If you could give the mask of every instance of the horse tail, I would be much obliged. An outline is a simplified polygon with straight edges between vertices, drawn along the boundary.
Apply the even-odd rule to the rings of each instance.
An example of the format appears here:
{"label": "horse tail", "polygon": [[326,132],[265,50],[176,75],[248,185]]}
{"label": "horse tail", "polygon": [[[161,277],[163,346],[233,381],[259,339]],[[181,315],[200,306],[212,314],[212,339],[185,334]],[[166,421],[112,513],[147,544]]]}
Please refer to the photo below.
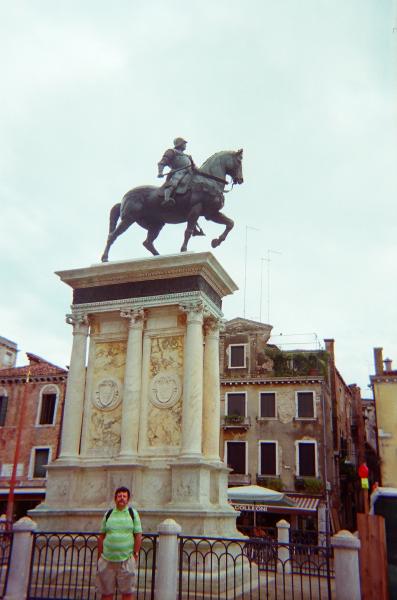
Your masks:
{"label": "horse tail", "polygon": [[109,234],[113,232],[116,227],[118,221],[120,216],[121,208],[121,203],[117,203],[111,208],[109,218]]}

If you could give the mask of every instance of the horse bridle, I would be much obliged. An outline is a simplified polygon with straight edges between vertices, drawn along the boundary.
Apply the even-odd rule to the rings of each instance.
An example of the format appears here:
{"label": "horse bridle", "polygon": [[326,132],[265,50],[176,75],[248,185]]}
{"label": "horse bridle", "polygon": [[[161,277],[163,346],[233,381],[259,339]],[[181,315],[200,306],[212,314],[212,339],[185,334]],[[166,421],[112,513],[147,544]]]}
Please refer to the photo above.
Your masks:
{"label": "horse bridle", "polygon": [[[231,183],[226,180],[202,171],[200,169],[196,169],[196,173],[209,179],[216,181],[225,185],[227,185]],[[232,187],[228,190],[224,190],[223,193],[227,193],[231,192],[235,184],[235,182],[233,178],[232,180]]]}

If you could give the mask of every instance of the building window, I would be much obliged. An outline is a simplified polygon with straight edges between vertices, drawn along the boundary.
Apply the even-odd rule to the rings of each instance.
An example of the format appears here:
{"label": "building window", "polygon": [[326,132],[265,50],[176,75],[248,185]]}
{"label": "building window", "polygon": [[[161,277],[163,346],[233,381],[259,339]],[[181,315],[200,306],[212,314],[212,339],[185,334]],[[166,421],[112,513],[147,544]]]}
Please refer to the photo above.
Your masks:
{"label": "building window", "polygon": [[5,390],[0,390],[0,426],[4,426],[5,424],[7,409],[8,402],[8,398],[6,393]]}
{"label": "building window", "polygon": [[296,397],[297,410],[296,411],[296,417],[299,419],[314,419],[315,417],[314,392],[310,391],[306,391],[304,392],[297,392]]}
{"label": "building window", "polygon": [[31,478],[46,478],[46,470],[45,466],[50,462],[50,448],[32,448],[31,471]]}
{"label": "building window", "polygon": [[260,418],[276,418],[276,394],[273,392],[261,392],[260,395]]}
{"label": "building window", "polygon": [[230,344],[228,350],[229,348],[228,359],[228,368],[246,368],[246,344]]}
{"label": "building window", "polygon": [[297,443],[297,475],[303,477],[317,477],[317,455],[316,442],[310,442],[302,441]]}
{"label": "building window", "polygon": [[226,415],[231,416],[239,416],[246,417],[246,395],[245,391],[240,393],[226,393]]}
{"label": "building window", "polygon": [[58,388],[53,385],[48,385],[41,389],[40,398],[37,425],[53,425],[55,422],[57,403],[59,392]]}
{"label": "building window", "polygon": [[225,444],[225,455],[226,453],[225,461],[228,467],[232,469],[232,473],[241,474],[246,474],[247,470],[247,443],[243,442],[227,441]]}
{"label": "building window", "polygon": [[259,471],[260,475],[273,476],[277,476],[278,474],[277,446],[277,442],[273,441],[259,441]]}

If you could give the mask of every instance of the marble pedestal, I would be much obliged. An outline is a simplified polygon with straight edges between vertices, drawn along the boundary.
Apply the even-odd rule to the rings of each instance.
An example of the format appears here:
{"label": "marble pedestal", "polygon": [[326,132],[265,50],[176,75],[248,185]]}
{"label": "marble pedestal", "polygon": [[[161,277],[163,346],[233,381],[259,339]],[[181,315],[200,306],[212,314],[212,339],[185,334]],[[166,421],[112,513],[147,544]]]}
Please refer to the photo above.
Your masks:
{"label": "marble pedestal", "polygon": [[73,327],[73,342],[66,396],[60,455],[48,468],[46,501],[29,514],[43,530],[95,531],[105,510],[111,505],[115,487],[123,484],[133,490],[133,503],[140,512],[145,531],[156,531],[159,523],[169,517],[180,523],[185,534],[227,536],[236,535],[235,522],[237,514],[227,503],[227,469],[219,457],[220,410],[219,359],[219,332],[222,298],[238,289],[211,253],[186,253],[169,256],[96,265],[86,268],[59,272],[60,279],[73,288],[72,312],[66,319]]}

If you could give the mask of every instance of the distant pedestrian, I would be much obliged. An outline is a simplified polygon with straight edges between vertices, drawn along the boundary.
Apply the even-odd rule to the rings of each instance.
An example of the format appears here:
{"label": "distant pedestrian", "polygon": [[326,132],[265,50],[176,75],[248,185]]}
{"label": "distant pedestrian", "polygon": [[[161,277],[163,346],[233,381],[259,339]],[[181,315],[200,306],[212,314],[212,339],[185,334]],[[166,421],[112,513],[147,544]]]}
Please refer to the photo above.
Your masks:
{"label": "distant pedestrian", "polygon": [[121,595],[121,600],[136,600],[136,594],[137,564],[142,537],[142,531],[140,519],[138,512],[129,506],[131,494],[129,489],[125,487],[118,487],[115,492],[114,498],[116,506],[105,514],[102,521],[101,532],[98,538],[98,553],[97,586],[98,596],[103,600],[113,600],[117,587]]}

